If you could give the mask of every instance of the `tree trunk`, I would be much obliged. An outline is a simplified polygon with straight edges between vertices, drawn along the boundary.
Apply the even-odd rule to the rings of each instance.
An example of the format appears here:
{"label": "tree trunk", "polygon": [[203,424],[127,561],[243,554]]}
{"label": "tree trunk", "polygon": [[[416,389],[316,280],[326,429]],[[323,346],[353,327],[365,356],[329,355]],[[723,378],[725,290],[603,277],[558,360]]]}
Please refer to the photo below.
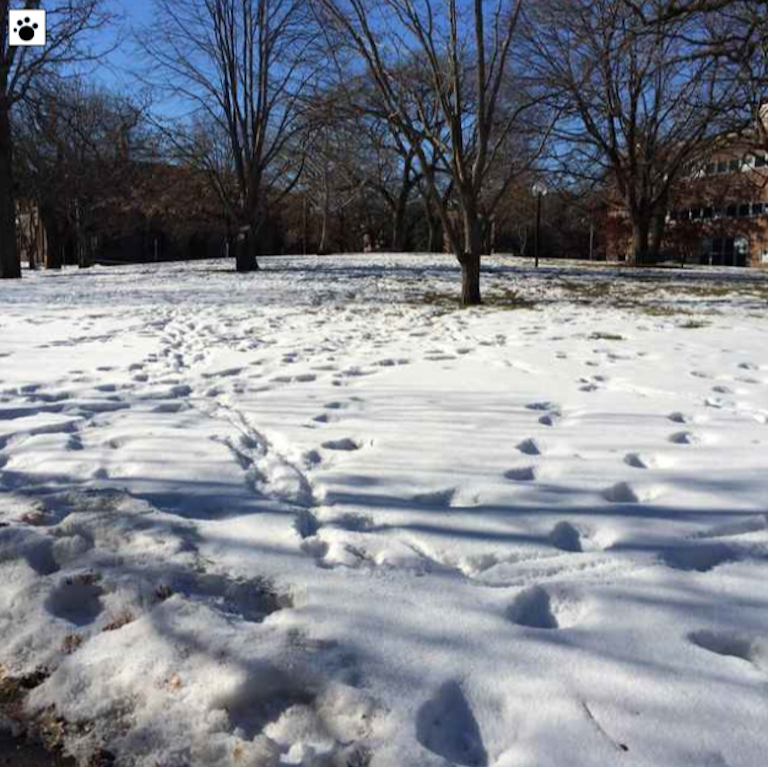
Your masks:
{"label": "tree trunk", "polygon": [[489,255],[489,256],[494,254],[496,246],[496,236],[497,226],[495,218],[492,218],[484,222],[484,245],[483,250],[484,254]]}
{"label": "tree trunk", "polygon": [[236,270],[242,273],[259,271],[258,257],[260,249],[259,242],[260,234],[265,222],[264,208],[258,204],[258,196],[254,193],[248,200],[243,212],[244,220],[239,232],[236,250]]}
{"label": "tree trunk", "polygon": [[318,255],[325,255],[327,252],[327,238],[329,218],[330,214],[329,209],[329,203],[327,195],[325,195],[322,209],[320,237],[317,251]]}
{"label": "tree trunk", "polygon": [[480,271],[483,240],[483,231],[482,222],[474,210],[464,208],[464,233],[465,249],[460,261],[462,269],[462,305],[466,307],[481,304],[480,277]]}
{"label": "tree trunk", "polygon": [[425,216],[427,224],[428,233],[427,252],[432,253],[436,252],[439,239],[439,222],[433,211],[427,195],[424,195],[423,201]]}
{"label": "tree trunk", "polygon": [[46,233],[46,246],[44,258],[45,269],[60,269],[62,265],[62,255],[63,247],[60,238],[58,224],[56,216],[55,205],[50,201],[46,201],[41,208],[41,214]]}
{"label": "tree trunk", "polygon": [[462,294],[461,298],[462,306],[473,306],[481,304],[480,281],[480,267],[481,259],[479,254],[465,253],[461,262],[462,276]]}
{"label": "tree trunk", "polygon": [[405,221],[407,197],[400,196],[397,200],[393,212],[393,223],[392,246],[392,252],[399,253],[405,251]]}
{"label": "tree trunk", "polygon": [[655,258],[659,256],[663,239],[666,223],[666,210],[662,210],[654,214],[649,243],[651,255]]}
{"label": "tree trunk", "polygon": [[412,183],[405,179],[400,193],[394,201],[393,216],[393,229],[392,246],[393,252],[399,253],[405,251],[407,205],[411,193]]}
{"label": "tree trunk", "polygon": [[647,217],[641,216],[637,216],[633,222],[633,227],[632,248],[627,261],[636,266],[641,264],[649,249],[650,235],[650,223]]}
{"label": "tree trunk", "polygon": [[252,230],[242,233],[236,244],[236,270],[241,273],[258,271],[259,267],[257,258],[258,254],[258,246],[257,233]]}
{"label": "tree trunk", "polygon": [[12,158],[12,141],[10,121],[10,105],[5,98],[0,97],[0,279],[15,278],[21,278],[21,267],[17,243],[16,220]]}
{"label": "tree trunk", "polygon": [[90,258],[88,238],[83,221],[82,204],[78,199],[76,202],[76,240],[77,262],[79,268],[88,268],[93,265]]}

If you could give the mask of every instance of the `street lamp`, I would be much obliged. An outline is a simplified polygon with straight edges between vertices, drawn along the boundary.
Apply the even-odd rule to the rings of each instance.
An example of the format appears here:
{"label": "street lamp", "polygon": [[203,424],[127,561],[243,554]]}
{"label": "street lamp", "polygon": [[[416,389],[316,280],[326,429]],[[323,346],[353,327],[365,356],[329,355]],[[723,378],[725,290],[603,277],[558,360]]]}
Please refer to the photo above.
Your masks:
{"label": "street lamp", "polygon": [[541,181],[536,181],[532,187],[532,192],[536,198],[537,202],[536,213],[536,223],[534,247],[535,263],[537,269],[539,265],[539,250],[541,223],[541,205],[542,199],[547,193],[547,186]]}

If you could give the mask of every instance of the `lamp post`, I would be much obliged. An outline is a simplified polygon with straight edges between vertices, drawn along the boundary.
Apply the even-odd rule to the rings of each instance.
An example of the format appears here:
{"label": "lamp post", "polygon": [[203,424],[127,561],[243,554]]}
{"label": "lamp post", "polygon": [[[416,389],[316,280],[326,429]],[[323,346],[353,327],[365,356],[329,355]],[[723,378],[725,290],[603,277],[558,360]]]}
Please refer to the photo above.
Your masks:
{"label": "lamp post", "polygon": [[536,222],[534,246],[535,266],[537,269],[539,265],[539,248],[541,229],[541,212],[542,198],[547,194],[547,188],[543,182],[537,180],[532,187],[532,192],[536,198]]}

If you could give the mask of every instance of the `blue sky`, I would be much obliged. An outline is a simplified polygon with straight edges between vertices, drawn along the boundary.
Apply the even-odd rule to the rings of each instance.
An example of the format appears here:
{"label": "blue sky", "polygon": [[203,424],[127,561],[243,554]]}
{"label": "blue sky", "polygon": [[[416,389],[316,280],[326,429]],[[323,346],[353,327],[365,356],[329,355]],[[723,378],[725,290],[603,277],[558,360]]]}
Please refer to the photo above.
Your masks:
{"label": "blue sky", "polygon": [[[145,87],[136,76],[142,65],[141,55],[132,39],[133,34],[139,32],[141,28],[150,26],[155,9],[154,0],[107,0],[108,7],[120,17],[115,27],[107,33],[101,33],[110,40],[100,39],[96,43],[109,45],[112,41],[121,40],[117,48],[108,55],[105,60],[100,62],[92,72],[93,77],[107,86],[123,93],[140,91]],[[172,117],[180,115],[186,111],[181,104],[167,103],[155,103],[153,110],[157,113]]]}
{"label": "blue sky", "polygon": [[[108,7],[120,17],[118,25],[123,40],[119,47],[108,56],[106,61],[102,63],[94,74],[108,85],[128,85],[132,80],[131,73],[137,63],[135,50],[130,38],[131,30],[139,28],[150,23],[154,7],[153,0],[109,0]],[[117,35],[116,29],[109,32],[110,38]]]}

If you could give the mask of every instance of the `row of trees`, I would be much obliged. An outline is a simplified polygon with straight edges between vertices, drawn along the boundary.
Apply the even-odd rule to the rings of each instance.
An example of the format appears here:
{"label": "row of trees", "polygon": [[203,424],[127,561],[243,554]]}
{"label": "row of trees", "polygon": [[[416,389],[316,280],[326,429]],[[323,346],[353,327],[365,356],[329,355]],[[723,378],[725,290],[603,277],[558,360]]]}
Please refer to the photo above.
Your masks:
{"label": "row of trees", "polygon": [[[101,92],[79,82],[67,82],[74,64],[95,57],[94,36],[109,21],[99,0],[51,0],[49,6],[49,45],[44,49],[9,47],[4,26],[0,43],[0,277],[19,277],[13,176],[39,202],[51,243],[60,239],[56,221],[67,220],[82,262],[88,263],[87,233],[108,207],[153,207],[141,169],[160,162],[185,170],[232,244],[238,271],[254,270],[270,224],[287,217],[307,248],[310,210],[317,222],[316,250],[328,250],[331,222],[349,219],[396,250],[406,248],[411,219],[420,219],[423,246],[448,247],[461,265],[463,304],[480,303],[480,263],[492,227],[519,231],[520,191],[543,173],[587,207],[594,207],[596,191],[629,215],[636,252],[659,250],[670,197],[683,175],[736,134],[765,129],[760,117],[766,89],[766,0],[253,0],[157,0],[152,31],[140,36],[141,78],[156,101],[164,98],[185,116],[161,120],[149,101]],[[98,182],[107,176],[120,181],[106,189]],[[0,11],[6,12],[11,0],[0,0]]]}

